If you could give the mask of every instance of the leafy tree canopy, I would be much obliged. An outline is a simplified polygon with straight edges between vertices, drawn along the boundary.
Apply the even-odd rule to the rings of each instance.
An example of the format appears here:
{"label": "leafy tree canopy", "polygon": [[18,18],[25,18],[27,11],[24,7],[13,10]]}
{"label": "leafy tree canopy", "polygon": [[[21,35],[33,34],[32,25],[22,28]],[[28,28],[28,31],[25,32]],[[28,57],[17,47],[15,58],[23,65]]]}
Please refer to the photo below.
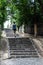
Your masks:
{"label": "leafy tree canopy", "polygon": [[[41,7],[39,1],[37,0],[31,1],[33,0],[11,0],[11,4],[10,4],[12,16],[12,19],[16,22],[18,26],[19,26],[23,24],[29,24],[33,21],[34,17],[35,15],[37,20],[37,16],[38,17],[42,16],[41,15]],[[41,18],[38,18],[39,19]],[[16,20],[14,20],[14,19],[15,19]]]}
{"label": "leafy tree canopy", "polygon": [[0,0],[0,23],[3,27],[3,23],[5,22],[7,13],[6,10],[6,4],[7,4],[6,0]]}
{"label": "leafy tree canopy", "polygon": [[[16,22],[17,26],[21,26],[22,24],[26,24],[27,25],[27,24],[31,24],[31,22],[33,22],[33,19],[35,19],[36,18],[36,20],[40,21],[38,19],[40,19],[40,20],[43,19],[42,12],[43,9],[41,9],[41,6],[42,6],[42,0],[33,0],[33,1],[32,0],[0,0],[0,24],[2,24],[6,19],[7,18],[7,11],[6,10],[7,7],[9,9],[9,14],[8,15],[10,15],[11,16],[11,21]],[[36,17],[34,18],[34,17]],[[39,17],[41,17],[39,18]],[[41,19],[40,18],[41,18]]]}

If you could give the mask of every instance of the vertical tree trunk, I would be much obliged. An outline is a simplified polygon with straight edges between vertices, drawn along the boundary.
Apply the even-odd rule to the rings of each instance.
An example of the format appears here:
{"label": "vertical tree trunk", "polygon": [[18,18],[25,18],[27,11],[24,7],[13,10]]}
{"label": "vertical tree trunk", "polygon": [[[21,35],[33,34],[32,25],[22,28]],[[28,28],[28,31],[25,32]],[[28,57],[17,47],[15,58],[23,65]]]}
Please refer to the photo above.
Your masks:
{"label": "vertical tree trunk", "polygon": [[37,24],[35,22],[34,27],[34,35],[36,38],[37,34]]}
{"label": "vertical tree trunk", "polygon": [[41,9],[42,14],[43,12],[43,1],[42,3],[43,0],[38,0],[38,2],[40,3]]}
{"label": "vertical tree trunk", "polygon": [[36,38],[37,34],[37,24],[36,21],[37,23],[36,11],[36,0],[34,2],[34,35]]}

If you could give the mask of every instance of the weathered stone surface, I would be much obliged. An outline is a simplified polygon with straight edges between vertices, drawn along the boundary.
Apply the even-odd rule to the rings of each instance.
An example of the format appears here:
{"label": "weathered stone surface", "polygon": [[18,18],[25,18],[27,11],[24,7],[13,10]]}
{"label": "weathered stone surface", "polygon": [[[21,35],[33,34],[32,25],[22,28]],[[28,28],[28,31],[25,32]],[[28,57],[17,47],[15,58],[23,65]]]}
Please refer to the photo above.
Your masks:
{"label": "weathered stone surface", "polygon": [[12,59],[14,58],[10,59],[4,60],[1,62],[1,65],[43,65],[43,59],[41,58],[22,58]]}
{"label": "weathered stone surface", "polygon": [[31,57],[39,57],[36,50],[35,49],[32,42],[31,42],[29,38],[8,38],[9,42],[10,49],[10,53],[11,57],[12,57],[16,58],[14,57],[18,58],[16,57],[21,58],[24,57],[22,58]]}
{"label": "weathered stone surface", "polygon": [[9,46],[8,42],[6,38],[2,38],[1,43],[1,47],[0,54],[1,52],[0,56],[1,54],[1,59],[5,59],[9,57],[10,55],[9,50]]}

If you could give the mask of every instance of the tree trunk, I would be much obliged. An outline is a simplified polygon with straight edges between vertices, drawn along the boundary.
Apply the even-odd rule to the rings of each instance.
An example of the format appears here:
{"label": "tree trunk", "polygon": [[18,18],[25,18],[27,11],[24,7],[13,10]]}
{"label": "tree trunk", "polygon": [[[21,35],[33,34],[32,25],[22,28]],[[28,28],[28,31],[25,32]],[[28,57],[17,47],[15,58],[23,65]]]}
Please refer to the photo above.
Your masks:
{"label": "tree trunk", "polygon": [[35,22],[34,27],[34,35],[36,38],[37,34],[37,24]]}
{"label": "tree trunk", "polygon": [[43,4],[42,0],[38,0],[38,2],[40,3],[42,14],[43,12]]}
{"label": "tree trunk", "polygon": [[37,21],[36,10],[36,0],[34,2],[34,35],[36,38],[37,34]]}

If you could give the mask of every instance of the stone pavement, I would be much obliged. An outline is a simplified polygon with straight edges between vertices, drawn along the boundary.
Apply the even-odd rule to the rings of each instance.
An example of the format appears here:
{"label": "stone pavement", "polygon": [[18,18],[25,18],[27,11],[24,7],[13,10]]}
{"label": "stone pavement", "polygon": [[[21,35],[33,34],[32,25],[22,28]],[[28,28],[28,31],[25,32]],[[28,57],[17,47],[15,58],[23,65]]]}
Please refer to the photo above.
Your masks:
{"label": "stone pavement", "polygon": [[[43,57],[43,38],[42,37],[38,37],[36,38],[31,35],[24,33],[20,33],[16,31],[16,38],[27,38],[27,37],[31,39],[37,47],[38,49],[37,48],[38,52],[40,52]],[[15,34],[14,34],[13,30],[9,29],[11,30],[7,30],[3,31],[5,33],[1,34],[7,38],[15,38]]]}
{"label": "stone pavement", "polygon": [[[40,58],[14,58],[2,60],[1,58],[0,62],[0,65],[43,65],[43,58],[42,57]],[[40,49],[41,49],[42,52],[43,50],[41,47],[43,47],[43,38],[41,38],[41,37],[36,39],[36,38],[33,37],[28,34],[19,34],[25,37],[27,37],[31,38]],[[5,36],[6,38],[6,35]],[[11,35],[11,37],[12,37],[12,36]],[[36,44],[36,43],[37,43],[38,44]]]}
{"label": "stone pavement", "polygon": [[43,65],[43,59],[39,58],[19,58],[15,59],[17,58],[11,58],[13,59],[2,60],[1,65]]}
{"label": "stone pavement", "polygon": [[9,42],[10,52],[11,57],[22,58],[37,57],[39,57],[39,55],[36,50],[35,46],[31,41],[29,38],[8,38]]}
{"label": "stone pavement", "polygon": [[34,38],[32,39],[37,47],[37,49],[41,56],[43,57],[43,38],[39,37],[38,38]]}
{"label": "stone pavement", "polygon": [[7,30],[3,30],[2,32],[2,36],[8,38],[15,38],[16,35],[17,38],[28,37],[31,35],[25,33],[21,33],[17,31],[16,32],[15,34],[13,31],[14,30],[8,29]]}

